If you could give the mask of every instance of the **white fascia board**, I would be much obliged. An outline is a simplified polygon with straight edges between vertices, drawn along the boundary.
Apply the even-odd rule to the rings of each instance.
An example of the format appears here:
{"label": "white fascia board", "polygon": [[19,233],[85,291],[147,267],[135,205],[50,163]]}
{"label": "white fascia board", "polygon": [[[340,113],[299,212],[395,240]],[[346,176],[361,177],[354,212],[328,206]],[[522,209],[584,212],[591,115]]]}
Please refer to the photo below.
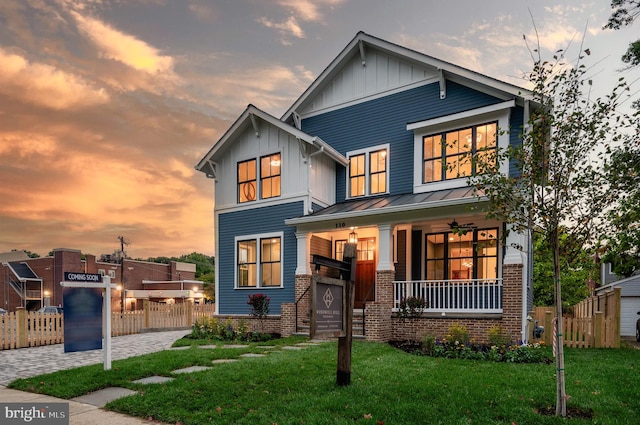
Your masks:
{"label": "white fascia board", "polygon": [[257,117],[271,125],[311,145],[315,145],[320,147],[324,146],[325,151],[327,155],[345,167],[348,163],[347,159],[317,136],[312,136],[282,121],[250,104],[240,116],[196,166],[197,170],[202,171],[208,162],[213,162],[213,158],[222,147],[240,131],[244,128],[247,122],[251,123],[252,117]]}
{"label": "white fascia board", "polygon": [[416,211],[427,209],[456,206],[488,201],[488,198],[484,197],[474,197],[460,198],[448,200],[442,200],[406,205],[402,205],[393,207],[377,208],[361,211],[352,211],[341,213],[337,213],[329,215],[309,216],[298,217],[284,220],[285,224],[290,225],[294,225],[318,223],[330,220],[336,220],[354,218],[359,218],[378,215]]}
{"label": "white fascia board", "polygon": [[370,35],[360,31],[356,36],[341,52],[284,114],[281,120],[286,121],[294,111],[298,109],[318,88],[322,87],[325,81],[350,58],[354,55],[360,55],[361,42],[365,44],[398,57],[401,57],[419,64],[428,66],[445,72],[446,78],[455,81],[465,81],[478,83],[473,87],[483,92],[483,86],[490,89],[489,91],[496,96],[496,92],[501,92],[509,95],[527,100],[531,100],[531,91],[453,64]]}
{"label": "white fascia board", "polygon": [[470,110],[423,121],[407,124],[406,129],[410,131],[445,123],[480,115],[494,112],[514,107],[515,105],[515,100],[509,100],[509,101]]}

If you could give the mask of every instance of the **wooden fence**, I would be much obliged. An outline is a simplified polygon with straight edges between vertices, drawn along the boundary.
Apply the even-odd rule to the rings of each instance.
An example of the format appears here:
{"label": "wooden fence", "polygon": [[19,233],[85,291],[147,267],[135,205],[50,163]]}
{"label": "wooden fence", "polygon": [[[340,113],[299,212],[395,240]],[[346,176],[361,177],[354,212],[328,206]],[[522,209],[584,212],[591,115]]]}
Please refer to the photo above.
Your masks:
{"label": "wooden fence", "polygon": [[[134,334],[149,330],[189,328],[199,318],[212,316],[215,312],[215,306],[211,304],[194,305],[190,303],[171,304],[171,305],[155,303],[144,301],[142,310],[112,313],[112,336],[118,336]],[[28,312],[23,309],[18,309],[17,311],[0,315],[0,350],[64,343],[64,327],[63,314],[44,314],[33,312]]]}
{"label": "wooden fence", "polygon": [[[607,293],[587,298],[572,308],[571,313],[562,317],[564,345],[568,347],[583,348],[620,348],[620,288]],[[542,338],[547,345],[551,345],[553,341],[553,319],[555,315],[554,307],[535,307],[531,315],[545,330]]]}

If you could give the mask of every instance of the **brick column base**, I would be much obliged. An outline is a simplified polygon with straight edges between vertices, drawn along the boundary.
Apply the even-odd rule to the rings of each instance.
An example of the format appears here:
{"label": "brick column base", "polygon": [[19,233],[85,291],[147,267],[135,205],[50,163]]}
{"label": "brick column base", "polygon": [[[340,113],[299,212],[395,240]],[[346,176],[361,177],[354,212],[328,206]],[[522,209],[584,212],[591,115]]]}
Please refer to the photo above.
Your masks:
{"label": "brick column base", "polygon": [[295,303],[281,303],[281,310],[280,333],[282,337],[290,336],[296,332],[295,319]]}
{"label": "brick column base", "polygon": [[391,317],[393,305],[393,282],[395,278],[395,271],[391,270],[376,271],[375,301],[366,304],[365,315],[365,334],[367,340],[372,341],[385,342],[390,340],[393,334]]}

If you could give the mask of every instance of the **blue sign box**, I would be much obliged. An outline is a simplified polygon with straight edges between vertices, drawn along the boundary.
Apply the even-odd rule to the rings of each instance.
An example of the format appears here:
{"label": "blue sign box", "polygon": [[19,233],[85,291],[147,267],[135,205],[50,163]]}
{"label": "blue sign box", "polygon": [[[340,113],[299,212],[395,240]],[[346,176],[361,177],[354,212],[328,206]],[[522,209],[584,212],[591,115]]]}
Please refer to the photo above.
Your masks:
{"label": "blue sign box", "polygon": [[103,331],[102,322],[103,308],[102,289],[98,288],[87,288],[63,287],[64,343],[64,352],[72,352],[93,350],[102,348],[102,336]]}

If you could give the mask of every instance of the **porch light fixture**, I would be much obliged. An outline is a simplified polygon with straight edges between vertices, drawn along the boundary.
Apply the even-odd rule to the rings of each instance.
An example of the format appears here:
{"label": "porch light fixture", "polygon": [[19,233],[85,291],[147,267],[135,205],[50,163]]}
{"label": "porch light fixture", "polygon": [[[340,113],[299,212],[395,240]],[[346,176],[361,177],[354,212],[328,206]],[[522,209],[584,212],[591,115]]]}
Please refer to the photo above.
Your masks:
{"label": "porch light fixture", "polygon": [[354,229],[349,233],[349,235],[348,239],[349,243],[356,244],[358,241],[358,236]]}

